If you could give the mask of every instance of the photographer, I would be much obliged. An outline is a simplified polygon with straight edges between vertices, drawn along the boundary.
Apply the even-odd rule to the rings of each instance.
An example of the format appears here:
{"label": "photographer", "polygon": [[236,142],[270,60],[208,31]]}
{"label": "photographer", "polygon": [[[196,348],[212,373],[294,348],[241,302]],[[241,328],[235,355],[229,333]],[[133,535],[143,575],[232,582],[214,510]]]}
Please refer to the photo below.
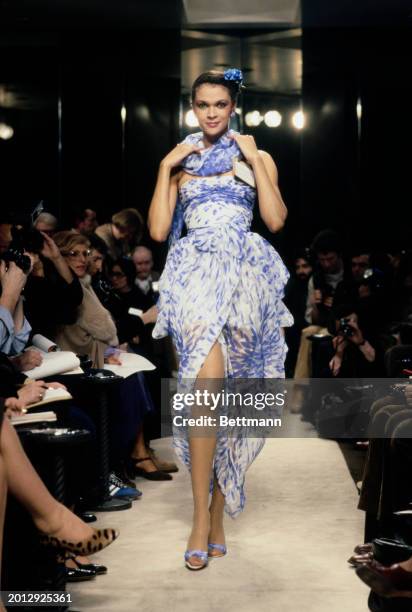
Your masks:
{"label": "photographer", "polygon": [[2,259],[0,261],[0,281],[1,285],[0,308],[0,350],[9,355],[14,355],[22,351],[28,340],[31,328],[24,316],[22,299],[21,294],[25,286],[27,279],[27,273],[22,270],[15,262]]}
{"label": "photographer", "polygon": [[334,296],[337,285],[344,280],[345,272],[342,254],[342,246],[340,237],[333,230],[324,230],[317,235],[313,241],[311,248],[316,258],[316,265],[308,284],[308,292],[305,318],[308,323],[323,327],[327,327],[334,302]]}
{"label": "photographer", "polygon": [[29,276],[25,290],[25,308],[34,333],[39,333],[53,340],[59,325],[73,323],[77,316],[77,309],[83,300],[83,293],[79,280],[74,276],[65,259],[61,254],[53,239],[43,232],[36,232],[35,236],[37,244],[32,239],[32,251],[30,255],[33,262],[33,268]]}
{"label": "photographer", "polygon": [[333,341],[335,353],[330,361],[329,366],[333,376],[338,376],[343,378],[362,377],[371,377],[383,374],[382,357],[378,348],[378,340],[367,335],[364,328],[360,323],[359,316],[355,311],[354,305],[344,305],[336,308],[335,312],[337,319],[335,323],[336,327],[336,331]]}

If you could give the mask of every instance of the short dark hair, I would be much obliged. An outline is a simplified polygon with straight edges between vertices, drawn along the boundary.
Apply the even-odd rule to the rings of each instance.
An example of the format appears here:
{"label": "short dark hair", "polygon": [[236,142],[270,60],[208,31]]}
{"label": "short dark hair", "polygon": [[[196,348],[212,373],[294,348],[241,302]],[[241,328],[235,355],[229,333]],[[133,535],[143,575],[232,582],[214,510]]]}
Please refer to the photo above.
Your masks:
{"label": "short dark hair", "polygon": [[327,253],[331,252],[335,252],[342,255],[343,248],[342,241],[339,235],[333,230],[327,229],[323,230],[316,235],[312,243],[311,248],[315,255]]}
{"label": "short dark hair", "polygon": [[136,271],[134,263],[129,259],[125,257],[121,257],[121,258],[109,263],[109,275],[115,266],[118,266],[126,276],[129,287],[133,287],[136,276]]}
{"label": "short dark hair", "polygon": [[225,87],[228,91],[232,102],[236,103],[242,86],[240,81],[232,80],[228,80],[224,78],[224,72],[215,70],[209,70],[199,75],[193,83],[191,95],[192,103],[195,99],[197,88],[204,84],[219,85]]}

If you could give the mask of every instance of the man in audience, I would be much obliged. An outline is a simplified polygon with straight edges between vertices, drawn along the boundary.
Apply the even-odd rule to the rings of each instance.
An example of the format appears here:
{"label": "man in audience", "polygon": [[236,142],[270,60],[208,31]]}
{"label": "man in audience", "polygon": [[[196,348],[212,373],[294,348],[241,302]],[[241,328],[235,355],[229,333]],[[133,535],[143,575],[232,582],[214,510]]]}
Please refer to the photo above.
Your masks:
{"label": "man in audience", "polygon": [[94,210],[89,208],[85,208],[80,211],[76,214],[73,228],[80,233],[89,237],[93,234],[99,225],[97,219],[97,214]]}
{"label": "man in audience", "polygon": [[136,271],[135,285],[146,295],[153,291],[153,282],[159,280],[159,273],[153,270],[153,258],[151,250],[144,246],[137,246],[133,253],[132,258]]}
{"label": "man in audience", "polygon": [[327,336],[329,333],[327,327],[331,317],[332,308],[334,301],[334,293],[338,285],[344,278],[345,274],[342,253],[342,245],[340,237],[333,230],[324,230],[317,235],[312,244],[312,250],[316,259],[314,271],[308,282],[308,292],[306,306],[305,319],[308,324],[302,331],[300,345],[294,375],[294,379],[306,379],[310,377],[312,372],[311,353],[311,342],[308,338],[316,334]]}
{"label": "man in audience", "polygon": [[129,256],[131,252],[141,238],[143,223],[143,219],[140,213],[135,208],[126,208],[112,215],[111,222],[98,227],[95,232],[106,244],[108,251],[108,255],[113,261],[123,256]]}
{"label": "man in audience", "polygon": [[46,234],[51,237],[57,231],[58,223],[57,218],[53,215],[47,212],[41,212],[34,222],[33,225],[34,228]]}

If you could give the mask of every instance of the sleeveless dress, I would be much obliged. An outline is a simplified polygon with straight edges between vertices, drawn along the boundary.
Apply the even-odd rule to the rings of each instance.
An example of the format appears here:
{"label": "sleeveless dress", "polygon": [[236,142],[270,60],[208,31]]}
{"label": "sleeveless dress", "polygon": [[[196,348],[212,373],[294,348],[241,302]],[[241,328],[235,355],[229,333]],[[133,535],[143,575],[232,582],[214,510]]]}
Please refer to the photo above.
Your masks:
{"label": "sleeveless dress", "polygon": [[[278,253],[263,237],[249,231],[257,191],[230,175],[190,178],[180,187],[179,194],[187,235],[176,242],[169,251],[165,267],[159,281],[158,319],[152,336],[159,339],[171,333],[179,358],[179,380],[195,379],[215,341],[220,342],[225,360],[225,377],[246,378],[284,378],[284,365],[287,349],[281,328],[292,325],[294,319],[282,301],[284,290],[289,274]],[[243,510],[245,499],[243,487],[246,471],[264,445],[264,438],[218,438],[214,462],[214,471],[225,498],[225,511],[234,518]],[[174,435],[174,446],[178,457],[191,469],[188,439]]]}

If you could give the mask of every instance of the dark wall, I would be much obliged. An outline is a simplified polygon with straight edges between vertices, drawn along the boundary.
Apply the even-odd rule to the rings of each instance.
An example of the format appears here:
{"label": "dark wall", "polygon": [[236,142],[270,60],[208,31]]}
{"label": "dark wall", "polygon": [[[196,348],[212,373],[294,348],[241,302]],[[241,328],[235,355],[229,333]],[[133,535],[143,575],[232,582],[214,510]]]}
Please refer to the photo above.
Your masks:
{"label": "dark wall", "polygon": [[[0,141],[0,162],[2,170],[2,200],[7,207],[31,209],[39,199],[44,199],[47,210],[56,214],[67,224],[74,208],[87,205],[97,210],[102,221],[108,218],[112,212],[126,206],[136,206],[145,212],[149,203],[159,161],[177,140],[180,85],[180,28],[163,30],[103,31],[73,29],[67,32],[25,35],[20,45],[18,36],[8,36],[14,42],[8,45],[3,39],[0,81],[8,92],[15,92],[10,108],[4,109],[5,120],[14,127],[15,135],[10,141]],[[122,125],[121,108],[126,107],[126,120]]]}
{"label": "dark wall", "polygon": [[[411,31],[406,28],[385,28],[343,27],[339,28],[305,28],[303,34],[303,102],[308,124],[302,135],[301,235],[306,242],[320,229],[330,225],[341,231],[348,241],[366,244],[375,249],[407,246],[411,236],[412,222],[411,212],[412,186],[410,178],[410,155],[408,149],[412,138],[411,81],[409,64],[412,48]],[[362,116],[359,126],[356,111],[358,96],[362,103]]]}

